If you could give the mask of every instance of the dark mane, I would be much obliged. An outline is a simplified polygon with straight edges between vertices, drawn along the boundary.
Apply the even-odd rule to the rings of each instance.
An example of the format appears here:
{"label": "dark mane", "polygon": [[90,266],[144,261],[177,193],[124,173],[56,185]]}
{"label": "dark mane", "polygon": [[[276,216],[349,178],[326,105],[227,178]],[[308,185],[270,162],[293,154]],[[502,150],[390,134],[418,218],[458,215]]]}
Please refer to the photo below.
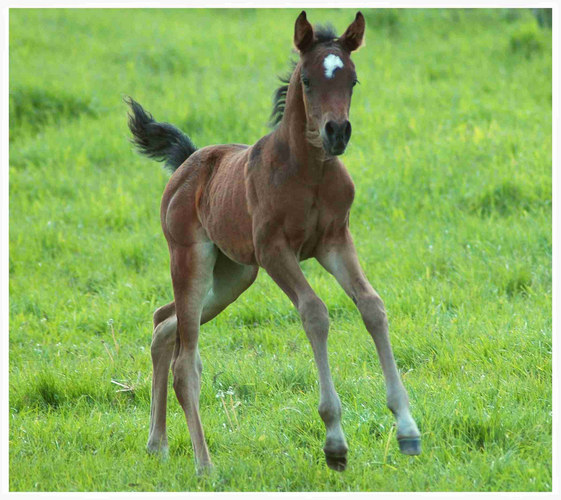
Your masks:
{"label": "dark mane", "polygon": [[297,60],[290,61],[291,69],[285,75],[279,76],[279,79],[283,84],[276,89],[273,96],[273,109],[270,116],[269,123],[270,127],[275,127],[282,119],[286,103],[286,97],[288,90],[289,82],[297,64]]}
{"label": "dark mane", "polygon": [[[293,61],[291,61],[291,68],[289,72],[279,77],[280,80],[283,85],[279,86],[275,91],[273,97],[273,108],[270,116],[269,123],[270,127],[275,127],[282,119],[284,113],[286,102],[286,97],[288,90],[290,80],[298,61]],[[337,36],[335,29],[331,23],[314,26],[314,32],[316,43],[326,43],[331,42],[338,37]]]}

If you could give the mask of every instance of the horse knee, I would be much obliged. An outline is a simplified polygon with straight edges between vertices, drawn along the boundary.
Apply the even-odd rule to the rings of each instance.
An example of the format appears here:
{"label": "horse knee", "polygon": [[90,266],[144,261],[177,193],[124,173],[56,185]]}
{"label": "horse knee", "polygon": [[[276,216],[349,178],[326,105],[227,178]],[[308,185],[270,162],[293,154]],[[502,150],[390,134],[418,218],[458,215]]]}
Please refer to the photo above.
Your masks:
{"label": "horse knee", "polygon": [[387,317],[384,304],[381,298],[375,293],[358,298],[357,304],[366,326],[369,331],[379,331],[387,328]]}
{"label": "horse knee", "polygon": [[308,335],[321,336],[327,336],[329,328],[329,318],[327,309],[322,300],[317,297],[314,297],[303,302],[301,306],[298,308],[305,330]]}

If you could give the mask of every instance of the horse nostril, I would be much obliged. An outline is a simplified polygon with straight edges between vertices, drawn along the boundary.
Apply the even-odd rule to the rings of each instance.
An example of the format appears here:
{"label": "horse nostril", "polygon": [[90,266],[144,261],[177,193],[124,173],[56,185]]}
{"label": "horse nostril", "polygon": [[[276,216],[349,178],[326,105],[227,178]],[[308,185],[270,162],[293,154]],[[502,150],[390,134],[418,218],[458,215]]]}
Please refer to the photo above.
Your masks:
{"label": "horse nostril", "polygon": [[332,121],[328,121],[325,126],[325,131],[328,138],[332,138],[334,136],[335,132],[335,127],[333,122]]}
{"label": "horse nostril", "polygon": [[352,129],[350,121],[346,121],[344,133],[345,141],[347,142],[350,140]]}

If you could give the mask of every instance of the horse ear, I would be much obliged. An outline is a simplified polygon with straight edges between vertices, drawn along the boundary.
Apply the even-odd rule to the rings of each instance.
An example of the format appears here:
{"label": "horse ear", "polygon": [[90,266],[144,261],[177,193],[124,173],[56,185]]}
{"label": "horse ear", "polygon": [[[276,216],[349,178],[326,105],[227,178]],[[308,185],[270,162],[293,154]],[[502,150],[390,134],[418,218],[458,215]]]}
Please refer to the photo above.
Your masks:
{"label": "horse ear", "polygon": [[339,42],[348,50],[351,52],[356,50],[361,47],[364,43],[365,21],[364,17],[360,11],[356,15],[355,19],[349,26],[343,35],[339,38]]}
{"label": "horse ear", "polygon": [[313,43],[314,37],[314,33],[312,25],[307,21],[306,12],[302,11],[298,17],[295,23],[294,40],[294,44],[299,51],[303,52],[310,48]]}

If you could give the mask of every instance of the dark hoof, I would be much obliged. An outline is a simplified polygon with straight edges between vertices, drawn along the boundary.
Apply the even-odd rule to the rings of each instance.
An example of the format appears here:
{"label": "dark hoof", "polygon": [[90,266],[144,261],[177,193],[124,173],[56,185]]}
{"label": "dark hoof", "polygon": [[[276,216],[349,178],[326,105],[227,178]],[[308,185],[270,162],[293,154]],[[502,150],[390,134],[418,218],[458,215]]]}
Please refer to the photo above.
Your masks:
{"label": "dark hoof", "polygon": [[419,455],[421,452],[421,438],[398,438],[399,447],[401,452],[406,455]]}
{"label": "dark hoof", "polygon": [[326,462],[329,468],[336,471],[345,471],[347,464],[347,460],[346,456],[337,456],[325,454]]}

